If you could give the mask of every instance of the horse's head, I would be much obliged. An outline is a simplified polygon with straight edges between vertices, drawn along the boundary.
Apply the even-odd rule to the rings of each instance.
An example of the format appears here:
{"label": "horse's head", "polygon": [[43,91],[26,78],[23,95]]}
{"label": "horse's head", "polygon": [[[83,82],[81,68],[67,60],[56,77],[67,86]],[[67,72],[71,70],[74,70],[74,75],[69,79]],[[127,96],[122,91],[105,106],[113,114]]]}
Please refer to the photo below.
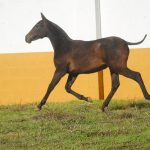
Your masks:
{"label": "horse's head", "polygon": [[25,37],[25,41],[28,43],[32,43],[30,42],[43,38],[47,36],[47,31],[46,24],[47,20],[43,14],[41,13],[42,20],[37,23]]}

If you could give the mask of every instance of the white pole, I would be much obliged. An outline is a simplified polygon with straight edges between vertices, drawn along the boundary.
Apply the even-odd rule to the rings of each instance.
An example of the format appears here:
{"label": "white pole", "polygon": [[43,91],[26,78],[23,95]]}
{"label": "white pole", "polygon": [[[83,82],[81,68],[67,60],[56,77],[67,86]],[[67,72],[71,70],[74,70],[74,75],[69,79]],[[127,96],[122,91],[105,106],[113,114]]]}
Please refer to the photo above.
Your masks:
{"label": "white pole", "polygon": [[[101,29],[101,15],[100,4],[100,0],[95,0],[95,12],[96,26],[96,38],[98,39],[102,38]],[[99,99],[104,99],[104,88],[103,75],[103,71],[99,71],[101,72],[98,72],[98,87]]]}
{"label": "white pole", "polygon": [[100,0],[95,0],[95,10],[96,24],[96,37],[97,39],[102,38],[101,27],[101,15],[100,4]]}

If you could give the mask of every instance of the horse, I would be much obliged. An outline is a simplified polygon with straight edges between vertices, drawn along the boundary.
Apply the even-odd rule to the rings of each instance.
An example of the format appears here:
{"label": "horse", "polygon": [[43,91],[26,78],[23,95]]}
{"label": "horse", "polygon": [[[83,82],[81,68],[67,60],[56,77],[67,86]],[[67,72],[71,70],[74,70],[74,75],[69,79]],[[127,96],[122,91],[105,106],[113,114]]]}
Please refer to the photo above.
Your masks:
{"label": "horse", "polygon": [[71,89],[72,86],[79,74],[87,74],[97,72],[107,68],[109,68],[112,82],[112,86],[110,91],[108,95],[104,101],[100,110],[104,111],[107,106],[120,85],[119,76],[120,74],[128,78],[135,80],[139,85],[141,89],[145,99],[150,100],[150,96],[146,89],[140,73],[132,70],[128,68],[127,63],[128,58],[129,54],[129,49],[128,45],[136,45],[142,43],[145,39],[147,35],[140,41],[134,43],[125,41],[125,40],[118,37],[113,36],[99,39],[90,41],[76,40],[71,39],[63,29],[51,21],[50,21],[41,13],[41,19],[31,30],[25,37],[25,42],[30,43],[33,41],[47,37],[50,41],[53,47],[54,51],[54,64],[56,69],[53,76],[52,80],[47,89],[46,93],[37,107],[39,111],[46,102],[50,94],[54,88],[60,80],[64,75],[68,74],[68,78],[65,87],[66,91],[81,100],[84,100],[88,102],[92,102],[92,99],[78,93]]}

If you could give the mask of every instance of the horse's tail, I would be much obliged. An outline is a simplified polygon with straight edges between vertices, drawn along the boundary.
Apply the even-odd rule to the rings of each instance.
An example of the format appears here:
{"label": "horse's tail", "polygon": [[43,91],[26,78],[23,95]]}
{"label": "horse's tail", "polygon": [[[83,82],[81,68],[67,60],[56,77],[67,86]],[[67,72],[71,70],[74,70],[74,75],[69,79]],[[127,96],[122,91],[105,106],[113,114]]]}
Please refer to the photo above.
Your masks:
{"label": "horse's tail", "polygon": [[141,41],[133,43],[132,42],[128,42],[126,41],[128,45],[136,45],[140,44],[144,41],[147,36],[147,35],[146,33],[144,37]]}

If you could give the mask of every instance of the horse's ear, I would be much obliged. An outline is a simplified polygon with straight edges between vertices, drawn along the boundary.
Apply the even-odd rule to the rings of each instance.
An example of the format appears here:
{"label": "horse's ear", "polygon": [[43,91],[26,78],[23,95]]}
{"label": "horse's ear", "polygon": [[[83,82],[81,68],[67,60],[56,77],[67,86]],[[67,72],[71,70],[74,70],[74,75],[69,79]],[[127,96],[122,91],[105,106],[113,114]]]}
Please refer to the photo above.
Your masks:
{"label": "horse's ear", "polygon": [[42,20],[46,20],[46,18],[43,14],[42,12],[41,15]]}

